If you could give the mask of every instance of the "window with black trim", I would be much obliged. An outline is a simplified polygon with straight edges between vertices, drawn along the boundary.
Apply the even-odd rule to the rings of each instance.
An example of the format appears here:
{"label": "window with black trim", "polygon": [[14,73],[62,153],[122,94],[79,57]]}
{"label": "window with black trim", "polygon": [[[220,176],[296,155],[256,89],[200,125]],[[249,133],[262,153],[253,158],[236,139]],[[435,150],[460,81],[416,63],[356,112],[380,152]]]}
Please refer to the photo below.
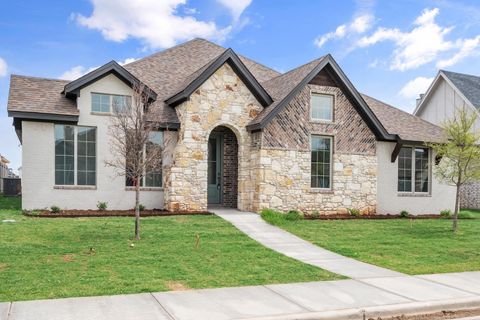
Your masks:
{"label": "window with black trim", "polygon": [[92,186],[96,185],[96,128],[79,126],[65,125],[55,125],[55,185],[88,185]]}
{"label": "window with black trim", "polygon": [[311,188],[331,189],[332,171],[332,137],[323,136],[319,136],[313,135],[311,138]]}
{"label": "window with black trim", "polygon": [[131,105],[131,97],[124,95],[117,95],[97,93],[91,93],[91,111],[99,113],[111,113],[113,109],[120,110],[124,110]]}
{"label": "window with black trim", "polygon": [[[163,160],[159,159],[158,167],[145,173],[144,178],[141,179],[140,184],[141,187],[162,187],[162,161]],[[155,148],[163,148],[163,131],[151,131],[149,141],[144,148],[144,152],[148,155],[149,150],[153,150]],[[126,181],[126,186],[135,186],[137,182],[133,179],[127,176]]]}
{"label": "window with black trim", "polygon": [[313,93],[312,92],[310,102],[310,115],[312,120],[322,121],[326,121],[330,122],[333,121],[333,117],[334,95],[323,94]]}
{"label": "window with black trim", "polygon": [[415,193],[428,193],[430,184],[430,149],[423,147],[402,147],[398,156],[398,192]]}

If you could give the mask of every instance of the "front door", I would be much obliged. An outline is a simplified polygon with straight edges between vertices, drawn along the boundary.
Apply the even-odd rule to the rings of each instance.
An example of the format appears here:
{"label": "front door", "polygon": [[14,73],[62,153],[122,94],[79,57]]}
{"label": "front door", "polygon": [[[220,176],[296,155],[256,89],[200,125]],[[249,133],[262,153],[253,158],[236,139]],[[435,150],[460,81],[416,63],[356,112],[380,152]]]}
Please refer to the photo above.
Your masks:
{"label": "front door", "polygon": [[222,204],[222,189],[223,155],[223,135],[218,133],[212,132],[209,138],[208,145],[208,200],[208,204]]}

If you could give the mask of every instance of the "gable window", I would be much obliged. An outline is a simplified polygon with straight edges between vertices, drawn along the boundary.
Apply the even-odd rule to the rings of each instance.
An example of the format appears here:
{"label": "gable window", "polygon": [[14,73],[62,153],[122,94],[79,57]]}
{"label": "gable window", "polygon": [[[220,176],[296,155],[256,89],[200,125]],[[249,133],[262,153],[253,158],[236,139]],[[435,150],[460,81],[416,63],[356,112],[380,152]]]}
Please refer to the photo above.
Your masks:
{"label": "gable window", "polygon": [[312,93],[310,101],[310,115],[312,120],[325,121],[329,121],[329,122],[333,121],[333,116],[334,96],[332,95]]}
{"label": "gable window", "polygon": [[131,102],[131,97],[123,95],[115,95],[96,93],[92,93],[91,98],[92,98],[91,103],[91,111],[101,113],[109,113],[115,109],[119,110],[123,110],[130,106]]}
{"label": "gable window", "polygon": [[96,183],[96,128],[67,125],[55,125],[55,185],[89,185],[94,186]]}
{"label": "gable window", "polygon": [[[140,184],[141,187],[162,187],[162,169],[161,167],[162,161],[160,158],[158,163],[157,168],[153,169],[148,172],[146,172],[143,179],[141,179]],[[163,148],[163,131],[151,131],[149,141],[144,148],[144,151],[147,155],[150,150],[154,150],[156,148]],[[126,186],[135,186],[137,182],[133,179],[128,177],[126,179]]]}
{"label": "gable window", "polygon": [[324,136],[311,136],[311,187],[313,188],[330,189],[331,187],[332,173],[331,175],[332,151],[332,138]]}
{"label": "gable window", "polygon": [[430,169],[429,171],[430,159],[430,153],[428,148],[420,147],[402,147],[398,157],[398,192],[421,193],[428,193],[429,189]]}

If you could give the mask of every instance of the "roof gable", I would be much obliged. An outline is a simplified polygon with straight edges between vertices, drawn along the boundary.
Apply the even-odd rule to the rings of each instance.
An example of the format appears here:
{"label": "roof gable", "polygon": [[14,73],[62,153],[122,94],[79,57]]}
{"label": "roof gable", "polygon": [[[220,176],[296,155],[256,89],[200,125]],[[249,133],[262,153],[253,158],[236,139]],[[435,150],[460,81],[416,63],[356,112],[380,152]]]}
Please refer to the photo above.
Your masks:
{"label": "roof gable", "polygon": [[[98,68],[75,80],[66,84],[64,88],[64,93],[67,97],[74,98],[79,96],[81,89],[98,80],[110,74],[113,74],[125,83],[131,87],[143,83],[128,71],[113,60]],[[144,92],[148,95],[151,100],[155,100],[157,96],[155,92],[146,86]]]}
{"label": "roof gable", "polygon": [[440,72],[446,76],[451,82],[476,109],[480,109],[480,77],[464,74],[442,70]]}
{"label": "roof gable", "polygon": [[232,49],[230,48],[226,50],[219,56],[208,63],[188,77],[183,85],[181,85],[179,91],[166,99],[165,101],[167,105],[174,106],[179,104],[184,101],[221,67],[226,63],[230,65],[234,71],[240,78],[260,103],[265,107],[271,104],[273,101],[265,89],[261,85]]}
{"label": "roof gable", "polygon": [[265,127],[271,119],[283,109],[303,87],[313,80],[320,72],[325,69],[356,107],[359,113],[378,139],[383,140],[395,140],[399,137],[389,134],[352,84],[340,68],[331,55],[327,55],[266,82],[264,85],[270,89],[275,101],[272,105],[262,111],[257,118],[252,121],[247,127],[248,130],[259,130]]}

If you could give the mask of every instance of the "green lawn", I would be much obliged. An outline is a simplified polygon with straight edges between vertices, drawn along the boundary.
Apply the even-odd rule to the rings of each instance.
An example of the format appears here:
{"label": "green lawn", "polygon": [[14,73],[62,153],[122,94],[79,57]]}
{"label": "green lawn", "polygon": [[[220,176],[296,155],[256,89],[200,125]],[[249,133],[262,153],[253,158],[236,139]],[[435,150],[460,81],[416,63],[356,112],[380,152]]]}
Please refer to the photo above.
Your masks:
{"label": "green lawn", "polygon": [[459,230],[456,235],[451,232],[451,220],[444,219],[414,220],[407,219],[387,220],[311,220],[289,221],[282,219],[276,221],[277,225],[313,243],[343,255],[380,266],[409,274],[441,273],[480,270],[480,212],[475,210],[461,212],[477,219],[459,219]]}
{"label": "green lawn", "polygon": [[[274,252],[258,244],[221,219],[214,216],[195,216],[155,217],[142,219],[142,241],[131,242],[134,218],[29,218],[22,216],[18,207],[19,199],[0,197],[0,301],[117,294],[181,289],[269,284],[333,279],[340,277],[318,268],[304,264]],[[200,246],[195,247],[197,233],[200,238]],[[5,219],[16,219],[15,223],[1,222]]]}

